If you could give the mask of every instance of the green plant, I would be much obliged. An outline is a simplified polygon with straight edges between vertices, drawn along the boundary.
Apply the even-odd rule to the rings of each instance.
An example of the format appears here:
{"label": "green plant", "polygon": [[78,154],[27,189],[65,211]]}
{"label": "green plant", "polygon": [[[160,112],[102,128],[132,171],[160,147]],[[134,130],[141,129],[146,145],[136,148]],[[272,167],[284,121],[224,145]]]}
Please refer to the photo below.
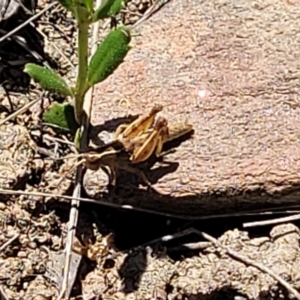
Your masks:
{"label": "green plant", "polygon": [[[91,103],[83,103],[90,100],[85,96],[89,89],[98,83],[106,79],[120,64],[129,50],[129,45],[131,38],[129,29],[124,26],[111,31],[89,60],[88,55],[89,51],[88,46],[88,34],[90,26],[101,19],[112,17],[123,7],[123,0],[103,0],[101,4],[98,8],[94,9],[94,0],[58,0],[60,4],[70,11],[76,20],[78,36],[77,41],[78,61],[77,78],[71,87],[63,78],[52,70],[33,64],[26,64],[25,70],[35,81],[39,83],[44,90],[67,97],[71,97],[74,103],[74,108],[68,103],[63,105],[58,103],[51,105],[43,115],[44,122],[52,124],[62,132],[69,130],[74,136],[74,146],[81,152],[85,150],[88,143],[88,131]],[[78,165],[76,172],[75,181],[69,219],[69,228],[66,243],[64,271],[60,294],[58,298],[61,300],[68,292],[70,262],[72,258],[72,248],[78,216],[79,203],[77,199],[80,197],[82,184],[83,172],[82,166]]]}
{"label": "green plant", "polygon": [[129,45],[131,38],[129,29],[125,27],[121,27],[111,31],[97,49],[88,63],[88,34],[90,26],[101,19],[109,18],[118,13],[123,6],[125,0],[104,0],[99,7],[94,9],[93,4],[93,0],[58,0],[66,9],[70,11],[76,20],[78,33],[77,45],[78,57],[78,62],[77,77],[73,86],[69,86],[63,78],[52,70],[35,64],[30,63],[25,66],[25,70],[44,90],[67,97],[71,97],[74,103],[75,121],[70,120],[70,115],[63,112],[69,111],[69,103],[67,110],[63,105],[59,104],[52,105],[44,115],[43,120],[48,123],[51,123],[65,130],[66,125],[72,133],[76,131],[79,126],[84,125],[84,116],[83,105],[87,91],[96,84],[104,80],[111,75],[123,60],[129,49]]}

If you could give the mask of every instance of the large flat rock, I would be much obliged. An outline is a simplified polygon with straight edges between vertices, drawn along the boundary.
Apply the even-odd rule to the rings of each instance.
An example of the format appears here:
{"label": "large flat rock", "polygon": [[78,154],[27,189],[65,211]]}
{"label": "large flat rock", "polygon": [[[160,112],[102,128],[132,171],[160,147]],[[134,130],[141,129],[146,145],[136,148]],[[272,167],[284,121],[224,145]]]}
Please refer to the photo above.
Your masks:
{"label": "large flat rock", "polygon": [[[170,123],[188,119],[195,129],[194,138],[183,141],[177,148],[175,153],[168,155],[167,161],[175,163],[172,172],[163,172],[169,168],[163,167],[161,172],[156,170],[157,181],[154,186],[158,193],[149,193],[142,189],[129,193],[120,189],[112,195],[104,193],[108,201],[135,205],[156,210],[190,215],[220,213],[296,204],[300,195],[300,153],[299,148],[300,126],[299,85],[300,67],[300,41],[299,20],[300,8],[298,4],[292,5],[284,1],[243,1],[225,0],[208,1],[186,0],[182,1],[171,1],[152,17],[135,30],[131,50],[125,61],[115,73],[96,88],[93,121],[94,126],[130,114],[141,114],[155,103],[162,104],[164,108],[162,115],[168,118]],[[90,192],[101,188],[93,185],[99,182],[95,174],[89,183]],[[121,100],[127,98],[129,107]],[[150,173],[150,179],[156,177]]]}

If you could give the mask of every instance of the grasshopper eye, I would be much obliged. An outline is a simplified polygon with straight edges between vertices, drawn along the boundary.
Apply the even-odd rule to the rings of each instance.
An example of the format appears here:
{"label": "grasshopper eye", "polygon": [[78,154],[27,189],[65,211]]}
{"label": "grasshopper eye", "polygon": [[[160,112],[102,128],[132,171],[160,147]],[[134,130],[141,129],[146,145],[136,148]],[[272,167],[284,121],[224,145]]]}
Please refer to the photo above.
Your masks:
{"label": "grasshopper eye", "polygon": [[161,117],[159,117],[156,122],[154,127],[155,129],[159,129],[162,128],[167,127],[168,123],[168,122],[165,118]]}
{"label": "grasshopper eye", "polygon": [[163,107],[162,105],[154,105],[154,106],[151,110],[150,115],[154,115],[161,111],[162,111]]}

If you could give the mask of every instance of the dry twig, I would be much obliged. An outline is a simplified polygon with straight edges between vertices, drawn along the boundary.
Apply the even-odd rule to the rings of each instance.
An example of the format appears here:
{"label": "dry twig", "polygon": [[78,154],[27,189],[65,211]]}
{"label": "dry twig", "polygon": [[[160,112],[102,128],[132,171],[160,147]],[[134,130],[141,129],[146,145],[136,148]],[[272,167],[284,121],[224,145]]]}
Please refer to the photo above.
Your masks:
{"label": "dry twig", "polygon": [[3,244],[2,244],[0,248],[0,252],[4,251],[5,248],[9,245],[21,235],[18,233],[16,234],[11,238]]}
{"label": "dry twig", "polygon": [[29,108],[40,100],[40,98],[39,98],[37,99],[36,99],[28,103],[21,108],[10,115],[1,121],[0,122],[0,126],[7,122],[8,121],[23,113],[24,112]]}
{"label": "dry twig", "polygon": [[260,221],[253,222],[243,223],[243,227],[245,228],[250,227],[263,226],[277,224],[281,223],[285,223],[293,221],[298,220],[300,219],[300,214],[296,214],[298,215],[294,215],[286,217],[278,218],[270,220]]}

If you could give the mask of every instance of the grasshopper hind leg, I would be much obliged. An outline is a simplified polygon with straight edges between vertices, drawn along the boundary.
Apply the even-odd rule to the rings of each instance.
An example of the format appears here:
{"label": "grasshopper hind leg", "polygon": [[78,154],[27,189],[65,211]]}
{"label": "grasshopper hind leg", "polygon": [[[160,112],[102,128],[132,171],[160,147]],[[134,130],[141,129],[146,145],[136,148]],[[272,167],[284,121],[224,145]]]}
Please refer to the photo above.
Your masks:
{"label": "grasshopper hind leg", "polygon": [[118,126],[116,130],[114,135],[116,139],[117,138],[126,130],[126,129],[129,125],[130,124],[122,124]]}

